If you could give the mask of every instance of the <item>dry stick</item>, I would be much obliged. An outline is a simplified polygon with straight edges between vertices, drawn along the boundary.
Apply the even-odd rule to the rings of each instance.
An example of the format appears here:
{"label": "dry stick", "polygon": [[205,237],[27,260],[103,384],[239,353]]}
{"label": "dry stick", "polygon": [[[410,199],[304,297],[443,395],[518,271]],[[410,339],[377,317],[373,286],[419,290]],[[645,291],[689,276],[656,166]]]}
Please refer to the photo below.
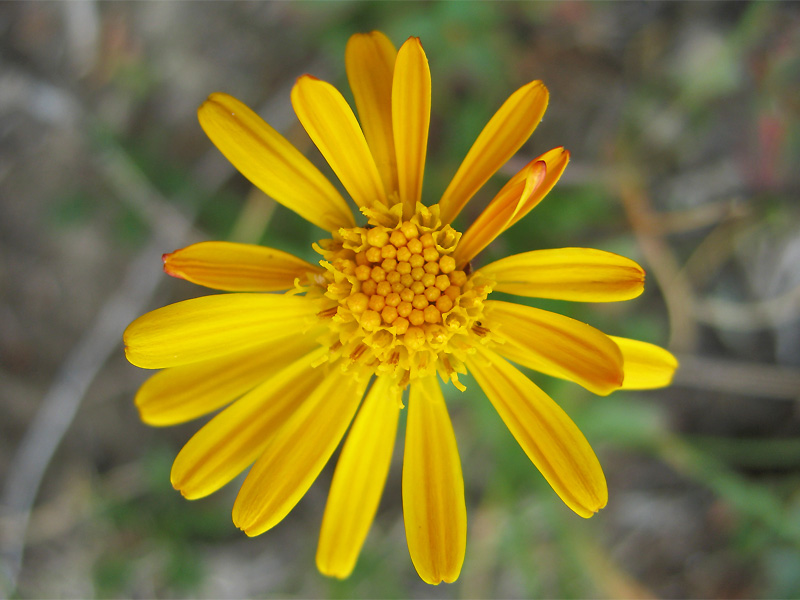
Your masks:
{"label": "dry stick", "polygon": [[[795,369],[752,363],[711,359],[685,354],[694,348],[698,321],[717,322],[724,320],[730,329],[749,329],[754,323],[764,326],[768,325],[771,319],[790,314],[800,298],[800,286],[777,298],[745,305],[696,298],[686,276],[685,270],[681,270],[674,255],[660,235],[656,215],[651,208],[646,194],[634,180],[626,179],[620,185],[623,205],[654,276],[665,298],[672,328],[671,347],[678,352],[681,366],[676,373],[675,384],[687,387],[753,396],[795,400],[800,398],[800,373]],[[767,315],[759,321],[754,318],[754,314]]]}
{"label": "dry stick", "polygon": [[652,274],[663,294],[670,318],[670,347],[679,352],[686,352],[694,349],[697,336],[697,328],[692,309],[694,294],[687,280],[683,275],[675,255],[661,236],[657,224],[657,216],[651,207],[646,194],[636,179],[630,176],[623,176],[619,184],[622,203],[629,221]]}
{"label": "dry stick", "polygon": [[[696,320],[719,329],[747,332],[764,329],[777,329],[797,318],[798,308],[800,304],[800,285],[797,285],[781,294],[759,300],[739,302],[720,297],[706,297],[696,298],[693,307],[693,312]],[[686,261],[683,270],[696,289],[701,286],[720,269],[722,265],[734,255],[738,246],[758,235],[764,235],[765,223],[749,218],[732,218],[721,223],[705,236]]]}
{"label": "dry stick", "polygon": [[762,223],[748,216],[742,217],[733,216],[720,222],[704,236],[685,261],[683,271],[696,289],[701,289],[707,286],[708,282],[735,253],[737,245],[763,232],[764,227]]}
{"label": "dry stick", "polygon": [[[119,349],[123,328],[146,309],[160,282],[164,280],[158,259],[164,251],[179,247],[191,230],[193,216],[183,215],[156,190],[121,149],[108,147],[99,157],[101,168],[120,198],[148,221],[154,229],[152,239],[133,261],[121,285],[108,299],[95,320],[62,365],[19,446],[11,463],[0,503],[4,508],[2,538],[0,542],[0,558],[3,562],[0,578],[0,598],[9,597],[15,591],[22,564],[27,529],[32,507],[48,465],[71,423],[87,390],[110,355]],[[201,158],[192,171],[192,179],[207,193],[212,194],[220,188],[235,170],[212,148]],[[276,90],[263,111],[279,117],[270,119],[276,130],[285,130],[293,120],[292,113],[280,110],[281,98],[288,98],[291,87],[290,83]],[[79,111],[87,128],[94,125],[86,111]]]}
{"label": "dry stick", "polygon": [[748,302],[736,302],[721,298],[705,298],[696,302],[694,308],[695,317],[698,321],[709,324],[718,328],[732,331],[749,332],[765,329],[777,329],[787,325],[797,319],[800,302],[800,284],[784,293],[767,299]]}
{"label": "dry stick", "polygon": [[715,359],[696,356],[680,355],[681,365],[675,376],[674,385],[696,389],[763,398],[794,400],[800,399],[800,370],[794,368],[725,359]]}
{"label": "dry stick", "polygon": [[742,219],[748,215],[747,207],[739,206],[731,200],[721,200],[682,210],[673,210],[666,214],[660,214],[657,223],[653,223],[654,229],[664,235],[672,233],[680,233],[699,229],[735,220]]}

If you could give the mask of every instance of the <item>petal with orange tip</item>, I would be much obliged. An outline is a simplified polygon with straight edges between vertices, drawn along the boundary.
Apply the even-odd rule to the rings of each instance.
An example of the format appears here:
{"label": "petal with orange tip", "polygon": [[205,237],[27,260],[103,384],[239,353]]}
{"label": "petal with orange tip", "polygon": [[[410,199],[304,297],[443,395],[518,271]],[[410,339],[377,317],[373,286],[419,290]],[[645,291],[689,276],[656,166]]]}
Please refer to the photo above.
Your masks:
{"label": "petal with orange tip", "polygon": [[351,36],[347,44],[345,56],[347,76],[355,101],[364,135],[368,143],[383,182],[386,193],[390,194],[398,190],[394,140],[392,121],[392,85],[394,68],[397,51],[392,43],[382,32],[374,31],[368,33],[357,33]]}
{"label": "petal with orange tip", "polygon": [[645,271],[634,261],[614,253],[588,248],[562,248],[532,251],[510,256],[481,267],[480,273],[496,281],[493,290],[521,296],[584,302],[610,302],[628,300],[639,296],[644,289]]}
{"label": "petal with orange tip", "polygon": [[357,205],[361,207],[370,207],[376,202],[386,205],[387,201],[381,177],[363,133],[351,109],[339,91],[332,85],[309,75],[305,75],[298,78],[291,92],[291,101],[298,118],[308,134]]}
{"label": "petal with orange tip", "polygon": [[517,177],[513,178],[498,194],[461,238],[455,251],[454,256],[459,267],[464,265],[470,261],[504,231],[508,228],[516,214],[524,209],[530,210],[527,206],[543,182],[546,176],[546,163],[542,161],[533,161],[524,168]]}
{"label": "petal with orange tip", "polygon": [[612,341],[617,344],[623,355],[625,377],[621,389],[650,389],[668,386],[671,382],[678,365],[678,361],[669,351],[656,345],[633,339],[609,336]]}
{"label": "petal with orange tip", "polygon": [[476,355],[471,355],[467,361],[468,369],[487,396],[510,431],[527,455],[566,505],[579,515],[587,519],[606,505],[608,497],[607,484],[600,464],[590,445],[579,429],[564,411],[546,394],[517,369],[495,353],[479,344]]}
{"label": "petal with orange tip", "polygon": [[548,103],[548,91],[542,82],[537,80],[527,84],[512,94],[489,121],[472,146],[442,197],[439,203],[442,221],[446,223],[452,222],[471,198],[505,163],[528,139],[542,118]]}
{"label": "petal with orange tip", "polygon": [[403,44],[398,53],[395,66],[392,90],[392,118],[397,164],[399,194],[403,207],[404,218],[409,218],[413,215],[417,204],[421,198],[431,110],[431,77],[428,62],[419,38],[411,37]]}
{"label": "petal with orange tip", "polygon": [[570,159],[570,155],[569,151],[562,147],[556,147],[533,160],[538,161],[543,161],[546,165],[546,174],[544,180],[536,190],[534,195],[529,199],[524,208],[516,212],[509,223],[508,227],[512,226],[525,216],[532,209],[551,191],[562,175]]}
{"label": "petal with orange tip", "polygon": [[292,288],[297,277],[304,281],[306,275],[323,272],[322,268],[313,265],[288,253],[275,249],[258,245],[214,241],[198,243],[163,255],[164,269],[169,275],[211,288],[224,291],[261,292],[280,291]]}
{"label": "petal with orange tip", "polygon": [[496,352],[522,365],[548,374],[575,382],[597,394],[606,395],[621,387],[623,380],[623,362],[620,350],[604,333],[584,323],[556,313],[513,303],[488,300],[485,304],[483,326],[491,330],[495,338],[504,341],[493,348]]}
{"label": "petal with orange tip", "polygon": [[462,237],[456,250],[456,255],[459,266],[466,264],[501,234],[520,220],[539,204],[559,180],[569,161],[569,152],[562,147],[558,147],[547,152],[536,158],[511,178],[479,216]]}
{"label": "petal with orange tip", "polygon": [[289,142],[244,104],[230,95],[214,92],[198,110],[198,118],[201,126],[216,147],[247,179],[275,200],[326,231],[336,231],[342,227],[352,227],[355,223],[352,213],[346,202],[324,175]]}

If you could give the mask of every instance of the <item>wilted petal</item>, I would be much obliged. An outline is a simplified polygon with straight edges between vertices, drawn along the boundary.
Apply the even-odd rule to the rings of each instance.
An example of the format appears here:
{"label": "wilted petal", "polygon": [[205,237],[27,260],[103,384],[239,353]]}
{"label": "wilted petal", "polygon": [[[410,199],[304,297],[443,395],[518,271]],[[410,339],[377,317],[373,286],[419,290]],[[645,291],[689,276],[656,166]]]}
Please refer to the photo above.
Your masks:
{"label": "wilted petal", "polygon": [[465,233],[456,249],[455,257],[459,265],[466,264],[495,239],[529,213],[549,192],[559,180],[569,161],[569,152],[562,148],[557,148],[547,152],[530,162],[505,185]]}
{"label": "wilted petal", "polygon": [[535,161],[530,163],[514,178],[505,186],[462,237],[455,251],[454,256],[458,266],[465,265],[504,231],[508,228],[512,219],[519,211],[524,210],[546,177],[546,164],[542,161]]}

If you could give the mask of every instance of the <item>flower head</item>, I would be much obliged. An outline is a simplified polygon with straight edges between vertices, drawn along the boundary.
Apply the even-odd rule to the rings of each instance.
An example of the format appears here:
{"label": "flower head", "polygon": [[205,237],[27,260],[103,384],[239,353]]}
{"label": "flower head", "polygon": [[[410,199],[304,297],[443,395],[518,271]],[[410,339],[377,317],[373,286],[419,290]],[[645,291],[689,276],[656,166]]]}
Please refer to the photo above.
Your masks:
{"label": "flower head", "polygon": [[324,574],[345,578],[352,571],[376,511],[389,468],[404,391],[409,389],[402,486],[405,529],[412,561],[426,583],[454,582],[462,567],[466,541],[466,513],[460,459],[439,381],[465,389],[458,376],[470,371],[520,445],[563,501],[584,518],[606,505],[607,487],[599,462],[583,435],[558,405],[508,361],[575,382],[600,395],[620,389],[667,386],[678,363],[667,351],[643,342],[607,336],[588,325],[548,311],[490,298],[493,290],[521,296],[595,302],[626,300],[641,294],[645,273],[635,262],[614,254],[583,248],[532,251],[504,258],[473,271],[470,261],[505,230],[525,216],[555,184],[569,161],[569,153],[560,147],[540,155],[509,180],[474,223],[462,235],[451,224],[470,199],[526,141],[544,114],[549,92],[536,80],[513,93],[484,127],[438,203],[424,203],[422,191],[430,112],[431,82],[427,59],[418,38],[410,38],[398,51],[381,32],[353,35],[346,49],[346,67],[360,119],[333,86],[305,74],[296,81],[291,99],[299,120],[363,215],[358,221],[337,189],[296,149],[241,102],[224,94],[213,94],[199,109],[200,124],[220,151],[256,186],[328,233],[313,247],[321,259],[315,265],[274,248],[222,242],[201,242],[163,256],[166,273],[231,294],[210,295],[160,308],[135,320],[124,333],[127,358],[138,367],[164,369],[147,380],[135,398],[144,421],[158,426],[183,422],[225,407],[190,439],[174,461],[171,483],[188,498],[199,498],[217,490],[252,464],[233,507],[233,522],[249,535],[259,535],[277,524],[303,496],[347,433],[334,475],[321,528],[316,564]]}

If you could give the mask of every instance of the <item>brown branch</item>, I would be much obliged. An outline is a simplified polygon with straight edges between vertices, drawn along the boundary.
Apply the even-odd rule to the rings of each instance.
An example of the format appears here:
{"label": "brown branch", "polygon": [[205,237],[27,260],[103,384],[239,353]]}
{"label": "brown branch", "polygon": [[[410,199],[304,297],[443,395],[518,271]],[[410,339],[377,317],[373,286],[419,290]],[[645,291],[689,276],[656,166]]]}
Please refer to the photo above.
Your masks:
{"label": "brown branch", "polygon": [[800,399],[800,370],[787,367],[724,359],[718,359],[689,355],[679,355],[680,368],[676,373],[673,385],[680,387],[765,398],[796,400]]}
{"label": "brown branch", "polygon": [[670,347],[678,351],[687,352],[695,347],[697,336],[697,325],[694,318],[693,308],[695,296],[674,254],[662,236],[658,223],[659,217],[652,208],[649,199],[642,186],[634,176],[623,176],[619,182],[619,189],[624,209],[649,268],[650,275],[662,291],[670,319]]}

